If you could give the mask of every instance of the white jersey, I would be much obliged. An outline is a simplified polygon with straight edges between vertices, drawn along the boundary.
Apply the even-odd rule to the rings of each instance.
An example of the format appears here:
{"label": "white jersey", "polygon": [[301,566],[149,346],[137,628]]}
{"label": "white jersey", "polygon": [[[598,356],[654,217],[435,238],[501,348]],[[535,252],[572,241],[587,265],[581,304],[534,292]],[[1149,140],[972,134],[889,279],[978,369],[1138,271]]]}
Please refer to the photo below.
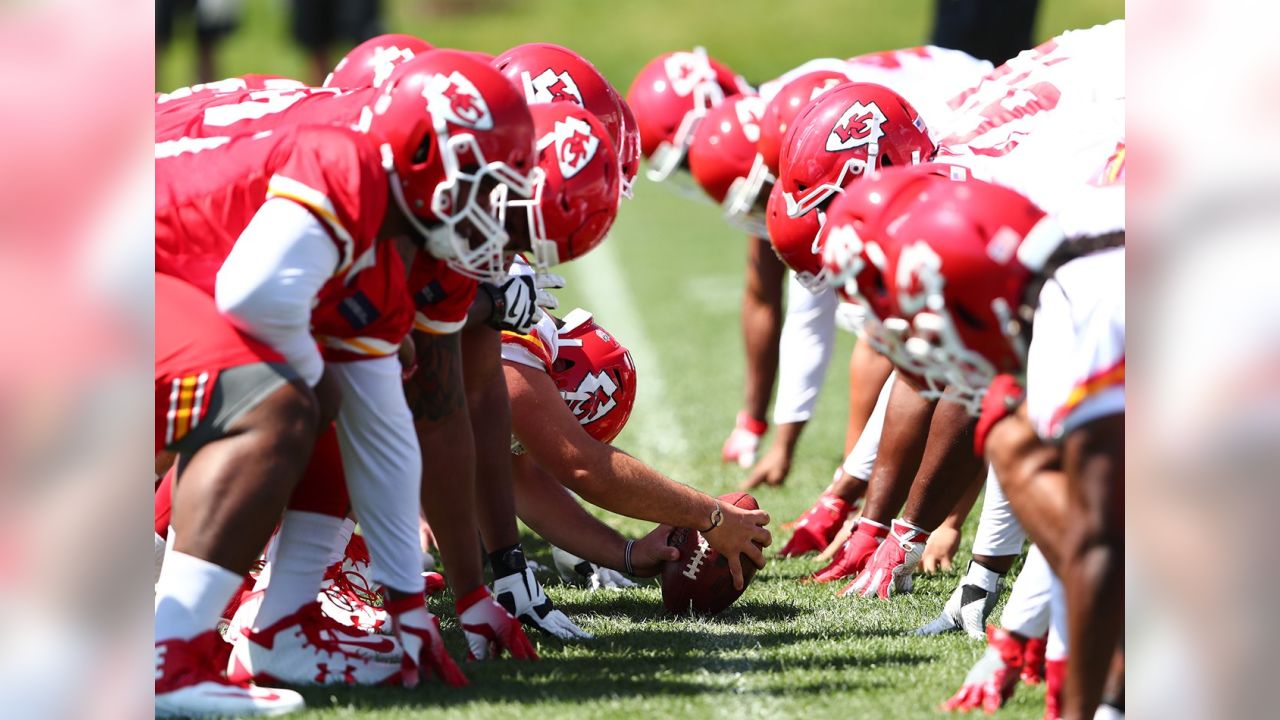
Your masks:
{"label": "white jersey", "polygon": [[1026,404],[1030,419],[1042,439],[1056,441],[1083,424],[1108,415],[1125,412],[1125,248],[1114,248],[1089,255],[1064,264],[1043,288],[1033,324],[1032,341],[1028,352]]}
{"label": "white jersey", "polygon": [[938,160],[968,167],[976,177],[1017,189],[1058,220],[1068,232],[1100,232],[1123,227],[1123,190],[1100,193],[1097,198],[1082,202],[1081,195],[1093,187],[1122,185],[1113,172],[1118,160],[1122,166],[1125,134],[1125,25],[1123,19],[1089,29],[1069,31],[1015,57],[985,77],[965,95],[954,99],[956,111],[939,144]]}
{"label": "white jersey", "polygon": [[992,63],[972,57],[962,51],[931,46],[918,47],[864,54],[849,59],[850,76],[854,81],[879,84],[889,88],[905,98],[923,116],[931,137],[936,141],[941,137],[941,132],[952,124],[955,110],[951,103],[956,97],[972,90],[982,79],[993,71]]}
{"label": "white jersey", "polygon": [[809,61],[760,86],[759,95],[767,103],[780,89],[792,80],[808,73],[825,70],[844,74],[850,81],[873,83],[885,86],[903,96],[922,116],[933,137],[938,139],[937,129],[948,125],[952,109],[947,105],[956,95],[974,86],[993,69],[991,63],[977,59],[961,51],[927,46],[869,53],[848,59],[820,58]]}

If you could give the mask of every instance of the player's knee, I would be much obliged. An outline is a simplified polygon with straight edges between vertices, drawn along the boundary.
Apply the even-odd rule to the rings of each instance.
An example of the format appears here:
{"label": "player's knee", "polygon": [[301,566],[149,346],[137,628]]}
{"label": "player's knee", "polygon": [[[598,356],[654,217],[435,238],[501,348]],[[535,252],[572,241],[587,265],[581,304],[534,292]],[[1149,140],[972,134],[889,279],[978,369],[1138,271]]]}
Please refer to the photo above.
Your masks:
{"label": "player's knee", "polygon": [[277,443],[289,450],[302,450],[310,446],[317,433],[321,414],[319,404],[313,392],[300,382],[294,382],[286,385],[271,398],[270,414],[272,427],[276,430]]}

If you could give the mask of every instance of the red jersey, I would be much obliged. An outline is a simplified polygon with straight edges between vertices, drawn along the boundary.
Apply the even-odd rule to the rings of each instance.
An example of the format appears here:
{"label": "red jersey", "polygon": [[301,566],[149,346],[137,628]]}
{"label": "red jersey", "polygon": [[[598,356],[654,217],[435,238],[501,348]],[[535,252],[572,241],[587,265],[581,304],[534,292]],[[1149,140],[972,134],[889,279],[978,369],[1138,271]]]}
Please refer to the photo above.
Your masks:
{"label": "red jersey", "polygon": [[285,198],[304,206],[322,223],[339,249],[340,263],[333,278],[321,289],[313,315],[313,329],[323,346],[345,350],[331,360],[394,354],[412,322],[413,312],[405,282],[405,267],[389,242],[375,242],[388,204],[388,181],[375,149],[363,134],[335,126],[301,126],[230,138],[184,139],[156,144],[156,271],[180,277],[212,296],[217,272],[257,210],[271,197]]}
{"label": "red jersey", "polygon": [[418,250],[410,266],[408,284],[415,310],[413,326],[417,330],[431,334],[450,334],[460,331],[463,327],[478,287],[478,282],[452,270],[445,261],[433,257],[424,250]]}
{"label": "red jersey", "polygon": [[301,87],[288,89],[248,89],[214,93],[202,92],[156,104],[155,135],[157,141],[172,140],[185,137],[200,138],[231,136],[305,124],[329,124],[353,126],[359,122],[363,110],[373,99],[374,89],[347,90]]}
{"label": "red jersey", "polygon": [[258,362],[283,362],[283,358],[271,348],[236,329],[221,316],[211,298],[189,284],[167,275],[155,274],[155,432],[156,452],[179,440],[199,424],[208,408],[210,394],[220,370]]}

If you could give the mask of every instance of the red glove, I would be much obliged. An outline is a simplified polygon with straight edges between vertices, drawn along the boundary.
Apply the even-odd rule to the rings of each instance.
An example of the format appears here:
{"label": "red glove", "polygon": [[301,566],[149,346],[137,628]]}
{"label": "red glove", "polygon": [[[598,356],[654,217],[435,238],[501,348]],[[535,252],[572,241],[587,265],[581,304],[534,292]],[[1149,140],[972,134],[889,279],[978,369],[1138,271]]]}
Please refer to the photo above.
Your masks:
{"label": "red glove", "polygon": [[985,653],[970,670],[960,690],[941,705],[941,709],[947,711],[968,711],[979,707],[989,714],[994,712],[1009,700],[1013,694],[1024,662],[1026,639],[989,624],[987,628],[988,647]]}
{"label": "red glove", "polygon": [[1062,713],[1062,693],[1067,667],[1067,657],[1057,660],[1045,660],[1045,679],[1046,687],[1044,720],[1060,720]]}
{"label": "red glove", "polygon": [[456,602],[455,608],[469,646],[469,659],[498,658],[505,649],[510,652],[512,658],[537,660],[538,656],[531,642],[524,633],[519,620],[508,613],[491,595],[487,587],[481,586]]}
{"label": "red glove", "polygon": [[745,411],[740,411],[736,418],[735,427],[722,446],[722,461],[726,463],[735,462],[742,468],[750,468],[755,464],[758,447],[761,439],[767,430],[768,426],[767,422],[753,418]]}
{"label": "red glove", "polygon": [[808,510],[796,523],[794,534],[778,554],[782,557],[798,556],[811,552],[820,552],[828,546],[845,522],[852,509],[851,504],[831,493],[824,492],[813,507]]}
{"label": "red glove", "polygon": [[991,430],[999,421],[1012,414],[1022,403],[1025,397],[1025,390],[1020,386],[1012,375],[1002,374],[996,376],[984,394],[980,416],[975,429],[975,452],[978,457],[984,457],[986,440]]}
{"label": "red glove", "polygon": [[468,681],[452,658],[448,654],[441,636],[439,619],[426,610],[424,595],[420,593],[395,600],[388,600],[384,606],[391,617],[393,630],[403,649],[402,666],[402,683],[409,688],[418,686],[423,673],[429,678],[432,673],[437,674],[446,684],[456,687],[466,686]]}
{"label": "red glove", "polygon": [[895,592],[909,592],[912,588],[912,577],[922,555],[930,533],[900,520],[894,520],[888,540],[880,544],[870,560],[855,579],[840,592],[840,596],[855,595],[866,598],[878,597],[886,601]]}
{"label": "red glove", "polygon": [[850,576],[861,570],[889,532],[889,528],[876,522],[864,518],[859,520],[856,530],[840,549],[831,564],[816,573],[811,579],[816,582],[829,582]]}
{"label": "red glove", "polygon": [[1045,654],[1047,642],[1045,637],[1033,638],[1027,641],[1023,666],[1021,674],[1022,681],[1030,686],[1038,684],[1044,679],[1045,669]]}

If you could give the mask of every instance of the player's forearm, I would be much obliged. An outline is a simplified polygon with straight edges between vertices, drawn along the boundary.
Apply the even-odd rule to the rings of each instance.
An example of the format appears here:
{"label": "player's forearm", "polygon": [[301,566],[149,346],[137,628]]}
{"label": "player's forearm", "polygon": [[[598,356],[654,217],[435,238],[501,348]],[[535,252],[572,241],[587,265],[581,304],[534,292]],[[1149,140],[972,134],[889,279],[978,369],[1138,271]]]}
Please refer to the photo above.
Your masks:
{"label": "player's forearm", "polygon": [[599,507],[624,516],[682,527],[706,527],[715,501],[705,494],[669,478],[637,459],[612,447],[592,440],[590,447],[575,453],[560,464],[559,480],[587,501]]}
{"label": "player's forearm", "polygon": [[626,540],[623,536],[588,513],[561,484],[540,468],[526,455],[513,458],[513,472],[517,511],[521,520],[542,537],[552,544],[596,564],[622,570]]}
{"label": "player's forearm", "polygon": [[986,455],[1015,514],[1056,572],[1061,573],[1065,554],[1062,541],[1068,529],[1067,479],[1061,468],[1061,456],[1057,449],[1041,441],[1030,424],[1022,415],[1015,415],[996,424],[992,429],[986,442]]}
{"label": "player's forearm", "polygon": [[476,496],[485,500],[477,505],[477,522],[485,548],[492,550],[509,547],[519,542],[510,466],[511,416],[505,381],[501,372],[498,332],[485,326],[464,331],[464,349],[471,428],[475,444],[476,470]]}
{"label": "player's forearm", "polygon": [[742,302],[741,319],[745,350],[746,375],[744,409],[754,419],[765,420],[778,369],[779,347],[783,316],[782,289],[784,270],[764,240],[753,238],[748,241],[753,243],[752,255],[747,268],[747,277]]}
{"label": "player's forearm", "polygon": [[1123,485],[1124,481],[1123,414],[1101,419],[1068,435],[1063,447],[1064,469],[1069,479],[1069,511],[1072,521],[1066,530],[1062,577],[1067,599],[1069,645],[1072,659],[1064,687],[1064,718],[1091,718],[1102,696],[1114,653],[1123,636],[1124,572]]}
{"label": "player's forearm", "polygon": [[417,339],[419,370],[405,387],[406,398],[414,417],[423,459],[422,505],[438,543],[444,563],[449,569],[449,583],[456,596],[461,597],[483,584],[482,569],[476,521],[475,450],[462,380],[460,347],[457,336],[437,336],[419,335]]}

